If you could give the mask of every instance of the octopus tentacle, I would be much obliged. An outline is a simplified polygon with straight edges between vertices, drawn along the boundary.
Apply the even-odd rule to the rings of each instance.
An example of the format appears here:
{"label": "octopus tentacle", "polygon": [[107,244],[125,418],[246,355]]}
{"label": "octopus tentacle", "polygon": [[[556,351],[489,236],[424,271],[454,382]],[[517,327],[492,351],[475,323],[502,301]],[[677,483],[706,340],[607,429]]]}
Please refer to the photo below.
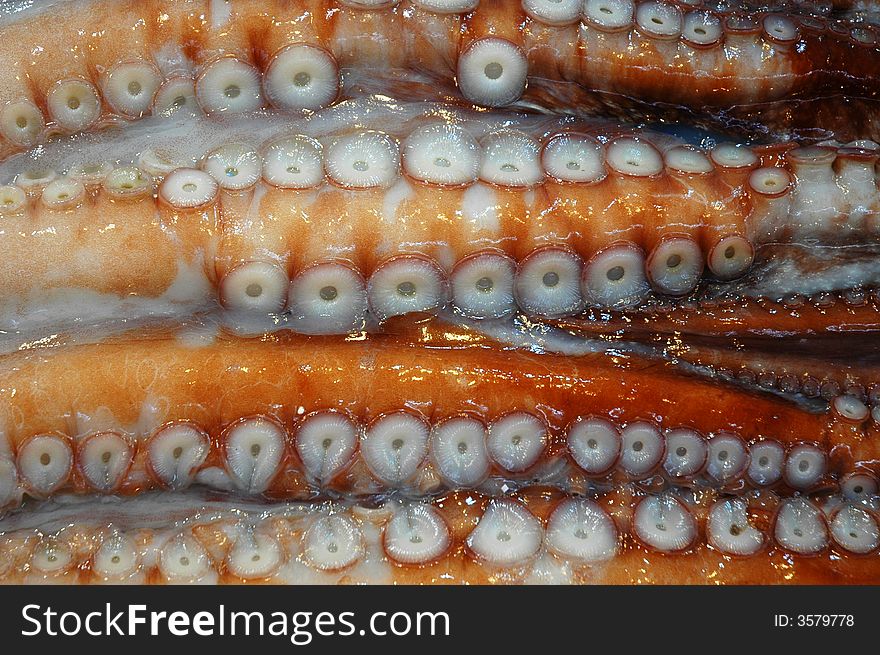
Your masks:
{"label": "octopus tentacle", "polygon": [[[876,80],[877,33],[861,23],[833,23],[798,20],[780,13],[718,15],[710,11],[662,2],[565,3],[527,2],[392,3],[366,6],[341,2],[326,7],[316,0],[266,4],[249,0],[237,3],[124,3],[112,12],[94,1],[74,10],[57,36],[37,53],[29,51],[27,35],[43,32],[49,14],[37,12],[2,26],[3,58],[12,72],[0,89],[0,129],[7,152],[42,141],[56,128],[73,133],[109,121],[167,112],[195,103],[205,113],[253,111],[269,104],[286,111],[314,110],[329,105],[339,94],[340,69],[384,68],[417,71],[456,83],[466,99],[487,106],[509,105],[523,95],[529,80],[565,82],[615,97],[608,108],[634,97],[708,109],[786,99],[817,99],[828,87],[869,96]],[[388,47],[401,33],[400,47]],[[363,30],[372,30],[372,39],[362,38]]]}
{"label": "octopus tentacle", "polygon": [[[880,377],[870,352],[870,337],[878,328],[877,309],[873,294],[852,290],[843,294],[817,294],[811,298],[787,297],[777,302],[766,299],[701,303],[668,311],[663,310],[605,316],[602,320],[565,319],[554,321],[566,329],[590,337],[619,336],[625,331],[628,339],[638,342],[665,341],[679,334],[678,345],[668,351],[668,355],[676,360],[707,367],[722,378],[781,392],[828,400],[852,398],[865,406],[865,413],[876,403],[875,390]],[[812,356],[803,357],[808,350]]]}
{"label": "octopus tentacle", "polygon": [[137,583],[788,583],[855,583],[875,580],[880,549],[880,381],[876,349],[880,237],[879,19],[875,2],[763,0],[147,0],[81,0],[59,25],[45,6],[15,7],[0,20],[0,212],[0,582]]}
{"label": "octopus tentacle", "polygon": [[[800,579],[826,583],[853,583],[875,574],[876,557],[854,557],[875,552],[880,544],[877,514],[863,506],[847,504],[826,515],[814,499],[773,497],[686,499],[671,495],[599,493],[585,499],[534,486],[501,499],[474,494],[450,494],[428,502],[390,501],[376,509],[340,505],[272,505],[229,512],[228,503],[207,503],[210,510],[192,514],[187,500],[166,504],[165,518],[147,527],[131,527],[126,511],[136,516],[140,507],[164,501],[162,496],[116,501],[114,526],[102,527],[75,505],[66,507],[67,525],[62,528],[21,526],[6,532],[0,541],[5,581],[88,583],[264,582],[268,583],[363,582],[408,584],[434,582],[479,584],[520,582],[617,583],[685,581],[692,583],[718,582],[737,583],[783,580],[794,571]],[[787,561],[784,573],[774,563]]]}
{"label": "octopus tentacle", "polygon": [[[746,476],[752,488],[777,484],[798,491],[818,489],[876,458],[869,415],[844,408],[816,415],[785,401],[642,366],[613,366],[602,355],[575,357],[503,352],[492,347],[426,350],[405,374],[401,363],[413,355],[405,339],[387,336],[369,338],[370,362],[361,358],[363,344],[291,336],[267,342],[225,339],[195,348],[171,339],[69,347],[47,357],[35,352],[6,356],[4,415],[8,450],[15,454],[16,469],[8,471],[9,501],[15,500],[18,479],[23,492],[40,498],[64,490],[130,494],[150,487],[179,489],[196,482],[249,494],[300,497],[332,491],[363,496],[394,488],[423,494],[458,488],[491,488],[499,479],[515,486],[541,476],[566,489],[580,480],[647,480],[662,473],[668,484],[742,490],[737,481]],[[515,393],[519,377],[547,370],[546,392]],[[705,412],[695,414],[690,406],[664,408],[653,399],[662,391],[666,398],[705,398]],[[363,386],[344,397],[337,389],[336,365],[355,373]],[[767,449],[776,442],[789,449],[783,457]],[[81,371],[91,371],[88,390],[78,382]],[[52,397],[35,391],[52,380]],[[747,401],[752,409],[748,417],[735,408]],[[464,392],[458,383],[462,375],[473,381]],[[228,389],[249,389],[246,394],[227,395]],[[121,380],[143,380],[131,386]]]}
{"label": "octopus tentacle", "polygon": [[[604,137],[605,145],[587,135],[564,132],[545,137],[543,146],[525,130],[490,130],[480,141],[458,123],[432,120],[403,137],[403,147],[391,134],[370,130],[322,136],[326,146],[304,134],[272,139],[261,147],[235,141],[207,151],[198,169],[185,166],[163,172],[153,199],[149,172],[126,166],[108,171],[102,186],[44,172],[4,189],[6,306],[26,320],[29,307],[62,288],[193,311],[209,305],[212,295],[229,311],[257,315],[290,310],[290,327],[307,332],[345,332],[357,328],[364,318],[364,287],[371,314],[380,321],[405,313],[435,311],[451,301],[466,317],[502,317],[516,306],[530,315],[555,318],[581,313],[585,306],[614,307],[643,304],[650,292],[674,297],[691,294],[704,278],[704,267],[721,280],[740,277],[751,268],[757,247],[782,241],[837,247],[876,240],[880,195],[872,171],[880,150],[866,143],[837,148],[792,148],[783,154],[721,144],[708,154],[675,145],[662,154],[647,136]],[[134,248],[125,260],[115,257],[134,237],[162,248]],[[46,232],[40,226],[58,222],[65,229]],[[871,266],[863,266],[865,280],[874,281]]]}

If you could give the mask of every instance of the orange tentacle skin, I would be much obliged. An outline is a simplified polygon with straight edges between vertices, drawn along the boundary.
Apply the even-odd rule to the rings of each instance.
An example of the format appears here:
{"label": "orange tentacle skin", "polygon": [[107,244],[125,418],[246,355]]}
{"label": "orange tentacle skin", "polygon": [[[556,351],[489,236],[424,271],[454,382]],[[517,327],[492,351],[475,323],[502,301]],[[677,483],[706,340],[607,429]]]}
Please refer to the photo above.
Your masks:
{"label": "orange tentacle skin", "polygon": [[880,244],[878,8],[870,2],[600,0],[48,0],[0,7],[0,583],[267,584],[880,584]]}

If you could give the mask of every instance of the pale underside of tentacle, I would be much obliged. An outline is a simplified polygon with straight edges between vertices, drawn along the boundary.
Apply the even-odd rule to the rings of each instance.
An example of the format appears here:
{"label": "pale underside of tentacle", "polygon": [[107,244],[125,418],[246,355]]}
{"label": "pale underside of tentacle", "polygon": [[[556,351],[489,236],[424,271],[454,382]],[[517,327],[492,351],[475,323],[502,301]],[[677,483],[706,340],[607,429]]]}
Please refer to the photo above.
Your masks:
{"label": "pale underside of tentacle", "polygon": [[0,583],[861,583],[880,580],[880,362],[875,341],[880,324],[880,146],[877,6],[874,0],[758,3],[699,0],[280,0],[104,2],[75,0],[0,8],[0,415]]}
{"label": "pale underside of tentacle", "polygon": [[294,584],[360,583],[429,584],[593,583],[624,584],[799,582],[853,584],[876,576],[879,523],[870,502],[844,499],[828,503],[817,497],[784,499],[767,492],[746,499],[719,499],[706,495],[645,494],[631,489],[573,497],[537,486],[500,499],[476,494],[451,494],[429,501],[392,500],[369,507],[341,503],[251,504],[194,494],[146,495],[136,499],[108,501],[104,506],[105,522],[95,522],[84,503],[48,504],[38,516],[9,518],[1,522],[0,555],[3,582],[121,584],[243,583]]}

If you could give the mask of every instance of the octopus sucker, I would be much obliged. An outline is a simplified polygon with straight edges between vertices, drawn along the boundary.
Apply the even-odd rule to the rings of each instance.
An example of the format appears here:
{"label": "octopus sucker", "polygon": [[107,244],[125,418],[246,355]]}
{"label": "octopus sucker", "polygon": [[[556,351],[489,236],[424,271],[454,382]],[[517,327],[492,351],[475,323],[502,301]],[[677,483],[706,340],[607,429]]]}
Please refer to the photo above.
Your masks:
{"label": "octopus sucker", "polygon": [[687,428],[677,428],[666,432],[666,452],[663,467],[667,474],[676,478],[690,478],[702,472],[706,466],[709,454],[708,444],[703,436],[694,430]]}
{"label": "octopus sucker", "polygon": [[621,433],[621,454],[620,465],[625,474],[635,479],[643,479],[649,476],[658,466],[664,458],[666,445],[663,436],[655,425],[647,421],[637,421],[628,425]]}
{"label": "octopus sucker", "polygon": [[445,554],[451,544],[449,528],[442,516],[431,505],[415,503],[400,507],[388,522],[383,533],[383,547],[389,558],[400,564],[423,565],[435,561]]}
{"label": "octopus sucker", "polygon": [[0,583],[137,584],[874,584],[880,577],[880,359],[880,176],[879,9],[875,1],[629,0],[73,0],[59,22],[56,4],[0,8],[0,360]]}
{"label": "octopus sucker", "polygon": [[176,536],[170,538],[162,549],[159,558],[158,572],[162,579],[170,583],[185,583],[215,581],[217,576],[213,563],[202,545],[194,538],[190,536]]}
{"label": "octopus sucker", "polygon": [[210,449],[210,443],[207,435],[194,424],[186,422],[174,422],[160,427],[147,440],[144,447],[146,458],[146,465],[151,475],[159,484],[174,489],[186,487],[193,481],[196,472],[204,462]]}
{"label": "octopus sucker", "polygon": [[110,492],[117,488],[127,473],[134,457],[134,450],[124,435],[110,431],[105,431],[88,436],[79,443],[77,457],[80,467],[80,472],[87,483],[97,491]]}
{"label": "octopus sucker", "polygon": [[277,541],[270,535],[258,533],[247,526],[239,529],[233,544],[224,562],[226,570],[233,576],[244,581],[265,579],[271,577],[277,570],[283,558],[283,554]]}
{"label": "octopus sucker", "polygon": [[503,470],[513,473],[519,473],[527,470],[535,464],[546,447],[548,438],[547,429],[541,418],[526,412],[511,412],[494,420],[488,429],[487,447],[493,459]]}
{"label": "octopus sucker", "polygon": [[569,428],[567,432],[567,446],[572,457],[577,464],[586,474],[602,476],[607,474],[619,460],[622,444],[619,429],[611,422],[606,419],[598,417],[579,417]]}
{"label": "octopus sucker", "polygon": [[332,55],[322,48],[307,44],[296,44],[285,47],[274,55],[266,71],[263,81],[264,92],[268,100],[277,108],[289,110],[316,110],[328,105],[335,99],[338,93],[339,81],[338,65]]}
{"label": "octopus sucker", "polygon": [[224,433],[226,467],[236,486],[246,493],[258,493],[265,491],[282,462],[286,446],[287,439],[283,428],[271,420],[260,418],[245,418],[231,425]]}
{"label": "octopus sucker", "polygon": [[371,277],[367,285],[367,295],[371,311],[380,320],[412,313],[429,312],[445,305],[448,293],[446,280],[442,270],[436,263],[425,257],[401,255],[390,259],[379,266]]}
{"label": "octopus sucker", "polygon": [[344,413],[336,411],[318,411],[310,414],[300,424],[294,438],[295,447],[306,473],[322,486],[331,482],[351,461],[358,447],[359,429],[352,419]]}
{"label": "octopus sucker", "polygon": [[107,73],[104,88],[104,95],[107,102],[113,109],[123,115],[137,118],[143,116],[150,110],[153,100],[162,82],[161,74],[154,64],[144,61],[120,62]]}
{"label": "octopus sucker", "polygon": [[516,274],[516,263],[509,257],[499,252],[488,251],[471,255],[457,263],[450,276],[451,295],[454,307],[464,315],[475,319],[500,318],[515,312],[516,308],[514,293]]}
{"label": "octopus sucker", "polygon": [[746,473],[750,481],[761,486],[773,485],[782,478],[783,459],[785,455],[785,451],[781,444],[773,440],[769,439],[758,442],[752,449],[748,468]]}
{"label": "octopus sucker", "polygon": [[713,546],[720,551],[733,555],[744,556],[754,555],[764,547],[765,537],[752,523],[748,514],[748,504],[741,499],[729,499],[716,502],[710,510],[707,526],[708,537]]}
{"label": "octopus sucker", "polygon": [[72,469],[73,457],[70,446],[66,439],[55,435],[47,434],[45,435],[34,435],[23,443],[18,450],[17,462],[21,477],[24,483],[31,492],[38,495],[45,495],[54,491],[68,480]]}
{"label": "octopus sucker", "polygon": [[[463,416],[449,418],[434,427],[432,431],[431,452],[440,474],[452,484],[463,488],[475,486],[487,476],[490,466],[486,443],[486,427],[479,421],[470,417]],[[495,443],[499,441],[496,428]],[[501,450],[496,444],[495,451]]]}
{"label": "octopus sucker", "polygon": [[458,83],[464,95],[479,104],[490,106],[501,106],[510,104],[518,99],[525,89],[528,66],[526,55],[518,45],[502,38],[485,37],[475,39],[460,56],[458,64],[457,75]]}
{"label": "octopus sucker", "polygon": [[331,515],[320,518],[311,525],[303,538],[303,555],[305,559],[312,567],[321,571],[336,571],[348,568],[363,556],[363,538],[360,527],[347,516]]}
{"label": "octopus sucker", "polygon": [[367,297],[366,284],[358,272],[344,263],[327,262],[312,265],[303,270],[291,281],[288,293],[288,310],[292,319],[298,323],[301,332],[308,334],[324,334],[337,332],[341,334],[347,334],[355,330],[363,324],[367,311]]}

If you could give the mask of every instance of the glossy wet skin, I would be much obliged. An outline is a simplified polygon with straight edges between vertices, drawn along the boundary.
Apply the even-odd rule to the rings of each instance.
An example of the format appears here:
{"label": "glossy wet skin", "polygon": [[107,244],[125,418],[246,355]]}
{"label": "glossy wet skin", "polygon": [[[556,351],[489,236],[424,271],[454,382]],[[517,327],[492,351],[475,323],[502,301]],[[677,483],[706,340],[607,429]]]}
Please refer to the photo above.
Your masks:
{"label": "glossy wet skin", "polygon": [[[403,2],[366,10],[344,2],[243,2],[144,4],[111,15],[106,5],[82,2],[62,28],[85,54],[80,60],[63,49],[27,50],[48,14],[28,11],[1,25],[10,72],[0,83],[3,160],[0,321],[6,330],[0,367],[0,500],[9,513],[0,523],[4,581],[373,582],[839,583],[874,580],[878,541],[875,444],[880,418],[871,346],[876,330],[874,250],[880,214],[870,103],[875,81],[873,30],[775,13],[757,18],[654,3],[511,3]],[[593,117],[552,115],[572,106],[630,120],[657,98],[678,102],[716,131],[650,130]],[[809,112],[785,113],[799,103],[819,107],[812,125],[835,142],[787,144],[774,137]],[[816,89],[842,80],[855,101],[829,120],[836,98],[816,97]],[[118,498],[101,518],[88,515],[96,495]],[[733,123],[764,103],[775,103],[759,123]],[[52,504],[72,495],[84,500],[58,516]],[[168,500],[174,515],[157,521],[154,503]],[[76,31],[80,22],[109,29]],[[402,33],[404,47],[386,47]]]}

